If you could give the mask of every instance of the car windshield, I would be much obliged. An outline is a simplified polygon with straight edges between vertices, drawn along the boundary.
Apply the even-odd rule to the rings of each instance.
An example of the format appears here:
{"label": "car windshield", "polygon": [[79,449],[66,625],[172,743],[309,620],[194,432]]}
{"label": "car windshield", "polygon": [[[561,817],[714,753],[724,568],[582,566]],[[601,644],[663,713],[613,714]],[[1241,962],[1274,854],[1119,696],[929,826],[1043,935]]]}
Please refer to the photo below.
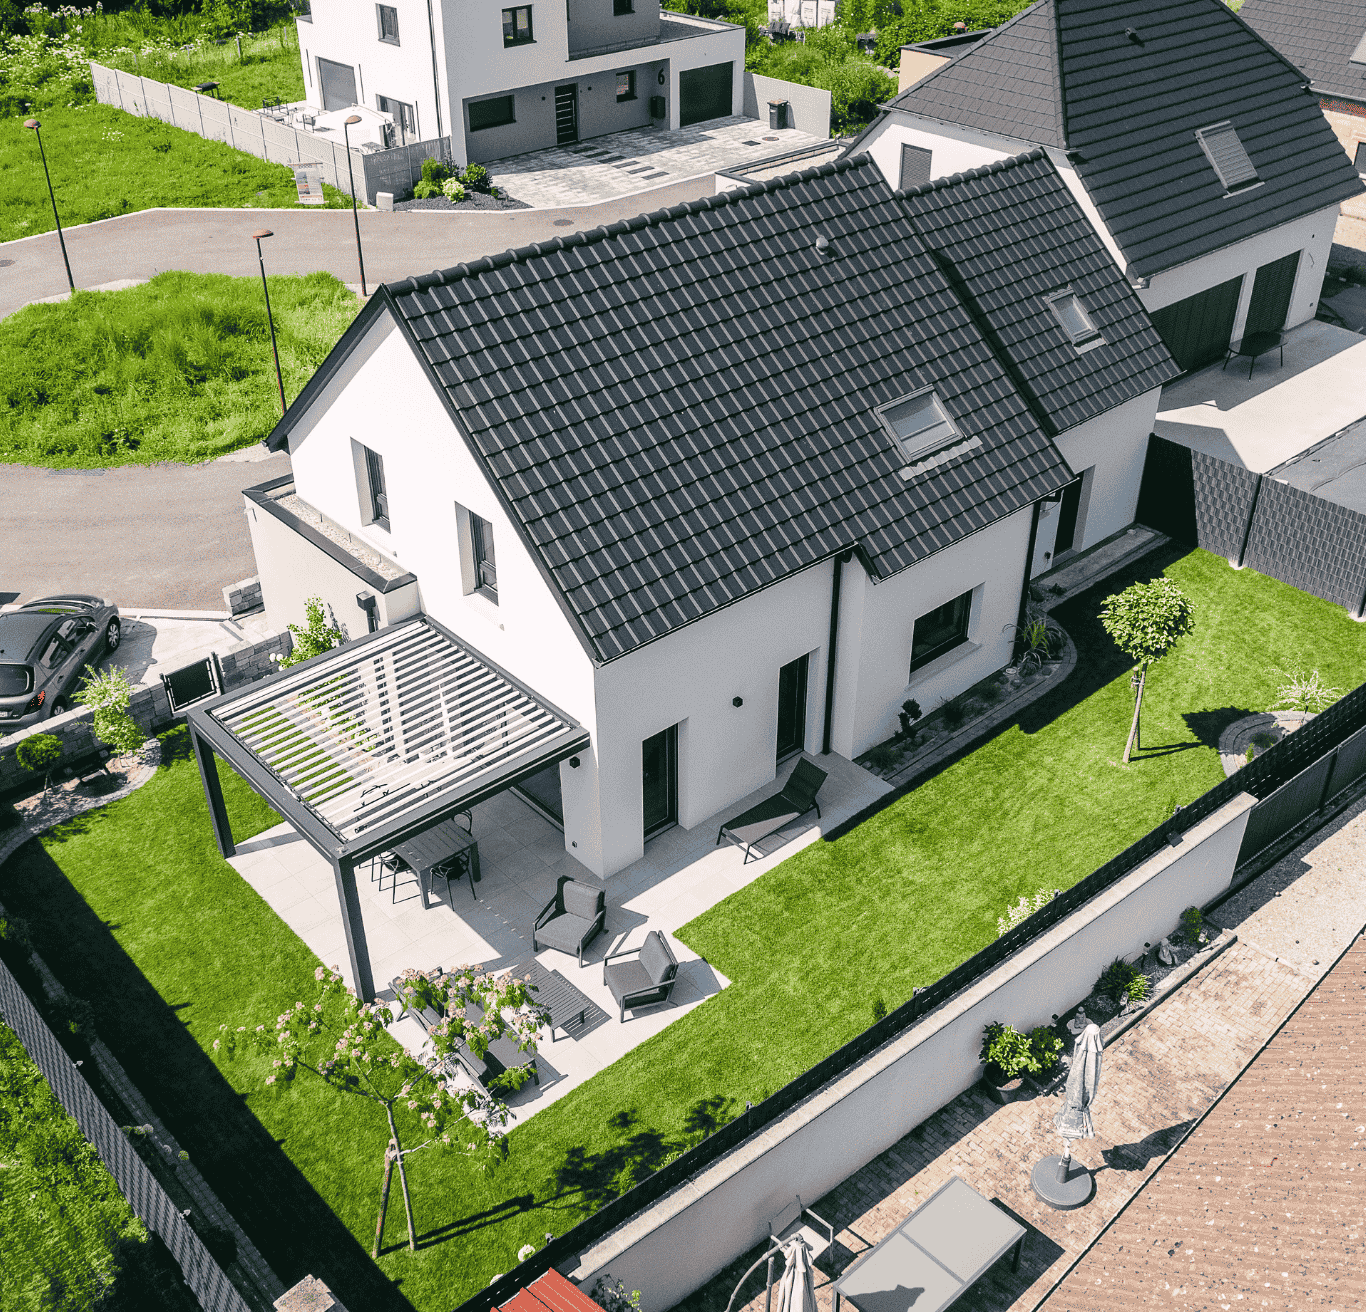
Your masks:
{"label": "car windshield", "polygon": [[16,696],[24,694],[32,690],[32,671],[27,665],[7,663],[0,663],[0,696]]}

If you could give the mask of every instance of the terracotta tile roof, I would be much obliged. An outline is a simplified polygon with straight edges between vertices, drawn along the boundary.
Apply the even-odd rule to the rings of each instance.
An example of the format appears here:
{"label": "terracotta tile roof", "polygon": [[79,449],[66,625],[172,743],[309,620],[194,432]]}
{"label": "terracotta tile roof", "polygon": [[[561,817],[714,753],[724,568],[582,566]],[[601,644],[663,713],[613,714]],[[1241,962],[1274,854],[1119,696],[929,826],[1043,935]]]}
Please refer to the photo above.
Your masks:
{"label": "terracotta tile roof", "polygon": [[1118,1312],[1131,1308],[1307,1309],[1360,1307],[1366,1299],[1366,937],[1359,936],[1156,1175],[1134,1198],[1042,1305],[1049,1312]]}

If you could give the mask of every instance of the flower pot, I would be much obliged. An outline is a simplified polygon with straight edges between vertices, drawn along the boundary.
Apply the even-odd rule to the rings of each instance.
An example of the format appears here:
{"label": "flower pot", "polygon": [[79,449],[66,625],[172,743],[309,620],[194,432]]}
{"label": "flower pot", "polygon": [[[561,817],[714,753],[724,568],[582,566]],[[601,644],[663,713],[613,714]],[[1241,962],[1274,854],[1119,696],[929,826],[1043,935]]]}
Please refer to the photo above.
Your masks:
{"label": "flower pot", "polygon": [[1065,1073],[1065,1069],[1060,1062],[1050,1071],[1037,1074],[1026,1073],[1024,1077],[1025,1085],[1038,1096],[1046,1096],[1052,1093],[1061,1081]]}
{"label": "flower pot", "polygon": [[1001,1072],[989,1067],[983,1074],[982,1083],[984,1090],[991,1099],[999,1105],[1008,1105],[1025,1091],[1025,1081],[1023,1077],[1005,1078]]}

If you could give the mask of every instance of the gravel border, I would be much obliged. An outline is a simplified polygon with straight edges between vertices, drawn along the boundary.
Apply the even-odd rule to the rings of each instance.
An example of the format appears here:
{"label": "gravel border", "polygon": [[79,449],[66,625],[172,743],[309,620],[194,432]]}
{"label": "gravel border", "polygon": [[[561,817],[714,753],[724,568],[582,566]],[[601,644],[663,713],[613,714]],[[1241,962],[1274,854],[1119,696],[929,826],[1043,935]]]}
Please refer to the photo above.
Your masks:
{"label": "gravel border", "polygon": [[533,207],[508,195],[504,192],[497,197],[467,190],[465,200],[456,204],[443,196],[394,202],[394,212],[421,211],[471,212],[475,211],[526,210]]}

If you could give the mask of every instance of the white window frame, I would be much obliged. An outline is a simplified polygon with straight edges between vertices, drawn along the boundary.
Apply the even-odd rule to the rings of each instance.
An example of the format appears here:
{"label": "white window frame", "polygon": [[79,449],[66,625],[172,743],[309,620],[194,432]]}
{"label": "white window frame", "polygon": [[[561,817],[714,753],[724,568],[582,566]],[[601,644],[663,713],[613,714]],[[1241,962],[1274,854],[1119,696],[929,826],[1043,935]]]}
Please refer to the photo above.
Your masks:
{"label": "white window frame", "polygon": [[[1086,305],[1072,288],[1067,287],[1048,294],[1043,299],[1054,315],[1062,331],[1069,339],[1074,348],[1081,353],[1106,344],[1104,335],[1093,319]],[[1077,333],[1069,327],[1060,307],[1070,299],[1089,329]]]}

